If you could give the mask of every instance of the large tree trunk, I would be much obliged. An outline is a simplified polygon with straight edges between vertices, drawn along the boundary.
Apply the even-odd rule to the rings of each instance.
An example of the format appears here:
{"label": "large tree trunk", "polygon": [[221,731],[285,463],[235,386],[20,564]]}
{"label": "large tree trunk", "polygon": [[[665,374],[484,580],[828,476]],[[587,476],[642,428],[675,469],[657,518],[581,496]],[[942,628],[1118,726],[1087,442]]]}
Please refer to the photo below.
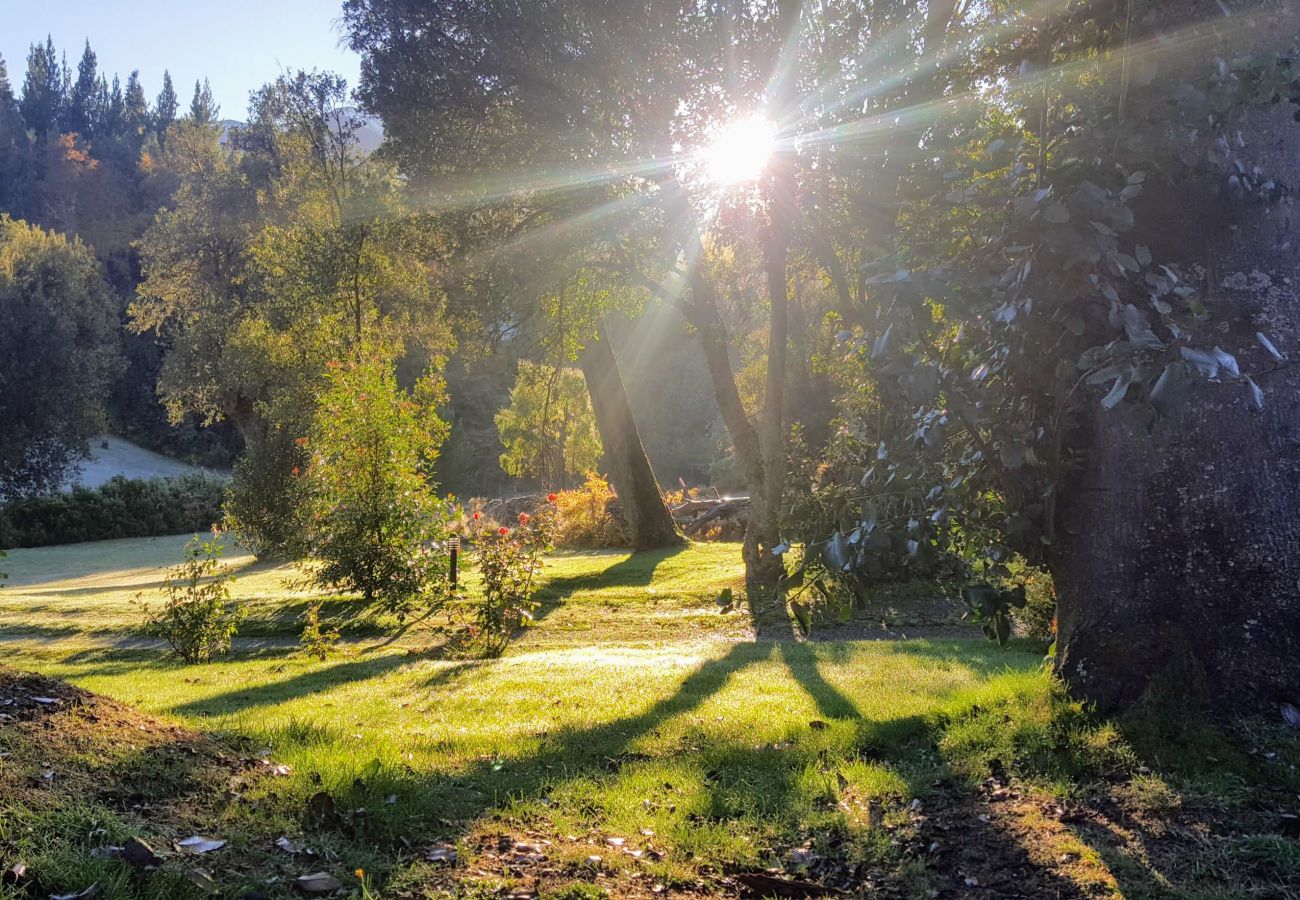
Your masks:
{"label": "large tree trunk", "polygon": [[[1056,544],[1050,559],[1058,595],[1059,633],[1056,667],[1075,693],[1109,710],[1131,706],[1149,692],[1180,698],[1201,696],[1224,713],[1274,712],[1281,701],[1300,704],[1300,367],[1300,310],[1294,290],[1300,279],[1295,248],[1300,242],[1293,206],[1234,205],[1214,195],[1187,200],[1195,191],[1183,185],[1165,215],[1166,249],[1206,265],[1205,295],[1212,319],[1198,339],[1232,353],[1265,392],[1263,410],[1253,409],[1247,384],[1227,378],[1213,384],[1196,377],[1188,384],[1186,408],[1148,429],[1148,413],[1139,406],[1122,406],[1108,414],[1091,399],[1079,429],[1080,468],[1060,500]],[[1282,183],[1300,184],[1300,131],[1286,110],[1250,115],[1245,132],[1262,167]],[[1277,363],[1259,344],[1255,333],[1263,333],[1289,358]]]}
{"label": "large tree trunk", "polygon": [[610,477],[621,504],[631,533],[633,548],[639,550],[676,546],[685,543],[665,505],[658,485],[644,450],[607,332],[601,325],[596,338],[588,343],[579,360],[589,391]]}
{"label": "large tree trunk", "polygon": [[[754,561],[749,574],[758,583],[775,584],[785,570],[782,560],[769,551],[780,542],[786,478],[785,412],[784,393],[787,371],[789,300],[788,258],[796,200],[795,153],[792,140],[778,147],[769,164],[768,193],[768,218],[763,237],[764,268],[769,301],[769,338],[761,444],[763,475],[760,492],[746,537],[746,546]],[[781,65],[787,54],[796,61],[801,0],[780,0],[778,33],[782,36],[782,53],[777,57],[771,103],[772,113],[778,122],[797,117],[798,109],[795,90],[798,72],[796,64]]]}

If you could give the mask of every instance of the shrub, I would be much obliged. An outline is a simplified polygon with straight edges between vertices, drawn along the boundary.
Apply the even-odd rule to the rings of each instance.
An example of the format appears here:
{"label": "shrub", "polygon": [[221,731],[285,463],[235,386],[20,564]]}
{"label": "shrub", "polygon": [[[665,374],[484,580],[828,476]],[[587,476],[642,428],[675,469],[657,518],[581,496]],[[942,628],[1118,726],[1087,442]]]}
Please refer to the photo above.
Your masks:
{"label": "shrub", "polygon": [[555,544],[560,547],[585,549],[630,546],[630,535],[623,519],[610,510],[610,503],[614,500],[615,494],[608,482],[598,474],[590,471],[583,486],[573,490],[558,492],[555,496]]}
{"label": "shrub", "polygon": [[11,502],[0,508],[0,547],[32,547],[122,538],[147,537],[208,531],[221,517],[221,506],[225,484],[223,480],[203,475],[189,475],[184,477],[131,480],[118,476],[98,488],[75,487],[70,492],[49,494]]}
{"label": "shrub", "polygon": [[186,662],[201,662],[229,652],[232,638],[244,616],[244,610],[238,602],[231,600],[230,585],[235,579],[221,564],[223,545],[215,538],[205,540],[197,536],[186,545],[184,562],[168,571],[164,581],[165,600],[158,608],[150,607],[137,597],[147,617],[146,629],[148,633],[164,638]]}
{"label": "shrub", "polygon": [[1050,574],[1040,569],[1026,569],[1023,582],[1026,590],[1026,605],[1014,614],[1017,625],[1026,636],[1039,640],[1051,642],[1055,640],[1056,601],[1053,583]]}
{"label": "shrub", "polygon": [[536,577],[543,565],[542,556],[551,549],[555,520],[554,506],[549,505],[532,514],[519,513],[517,527],[513,529],[503,525],[494,528],[478,525],[482,520],[474,520],[477,562],[482,581],[483,597],[476,609],[474,633],[486,656],[500,656],[514,631],[530,618],[536,606],[534,595]]}
{"label": "shrub", "polygon": [[320,616],[321,603],[317,602],[309,606],[304,617],[304,628],[300,636],[304,652],[309,656],[323,661],[327,658],[333,645],[339,638],[340,634],[336,627],[328,623],[322,623]]}
{"label": "shrub", "polygon": [[310,460],[302,479],[304,528],[310,554],[318,561],[312,577],[319,586],[359,592],[369,604],[378,601],[401,619],[445,595],[447,557],[432,549],[433,542],[445,536],[449,525],[446,505],[435,496],[428,478],[447,427],[436,415],[436,404],[441,397],[440,383],[428,377],[418,385],[414,398],[398,387],[392,362],[381,357],[331,367],[306,445]]}

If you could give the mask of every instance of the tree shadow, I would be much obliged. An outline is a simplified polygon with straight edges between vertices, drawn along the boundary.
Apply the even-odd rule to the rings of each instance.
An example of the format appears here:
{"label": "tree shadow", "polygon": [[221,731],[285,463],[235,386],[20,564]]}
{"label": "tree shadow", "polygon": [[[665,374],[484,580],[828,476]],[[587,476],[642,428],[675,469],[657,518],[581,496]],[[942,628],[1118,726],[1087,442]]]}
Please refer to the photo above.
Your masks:
{"label": "tree shadow", "polygon": [[237,689],[175,705],[168,710],[172,715],[215,716],[242,712],[295,699],[345,683],[368,680],[382,675],[394,669],[410,664],[411,658],[405,654],[396,653],[373,658],[340,662],[322,669],[315,669],[256,687]]}
{"label": "tree shadow", "polygon": [[826,680],[821,672],[819,659],[805,643],[778,642],[778,653],[790,674],[803,688],[815,702],[822,716],[831,719],[846,719],[857,718],[861,715],[856,705],[840,691]]}
{"label": "tree shadow", "polygon": [[674,547],[634,552],[600,571],[550,579],[538,589],[535,595],[539,604],[532,616],[534,622],[540,621],[552,613],[580,591],[621,587],[647,587],[652,583],[656,570],[664,561],[685,551],[688,545],[679,545]]}

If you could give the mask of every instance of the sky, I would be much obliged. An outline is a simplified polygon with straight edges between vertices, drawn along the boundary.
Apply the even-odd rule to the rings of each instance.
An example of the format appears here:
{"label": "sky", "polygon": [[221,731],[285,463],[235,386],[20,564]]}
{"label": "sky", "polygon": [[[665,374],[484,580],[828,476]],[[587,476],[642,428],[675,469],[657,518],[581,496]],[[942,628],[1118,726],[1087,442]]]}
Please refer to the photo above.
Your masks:
{"label": "sky", "polygon": [[52,36],[58,52],[65,52],[74,74],[87,37],[96,53],[101,74],[119,74],[124,84],[132,69],[138,69],[145,92],[152,102],[161,88],[163,71],[170,70],[183,111],[188,107],[195,79],[209,78],[222,118],[245,119],[249,92],[274,79],[281,71],[314,68],[340,73],[355,88],[359,70],[359,56],[341,44],[341,0],[222,0],[216,4],[199,0],[0,0],[0,50],[16,93],[20,91],[30,43]]}

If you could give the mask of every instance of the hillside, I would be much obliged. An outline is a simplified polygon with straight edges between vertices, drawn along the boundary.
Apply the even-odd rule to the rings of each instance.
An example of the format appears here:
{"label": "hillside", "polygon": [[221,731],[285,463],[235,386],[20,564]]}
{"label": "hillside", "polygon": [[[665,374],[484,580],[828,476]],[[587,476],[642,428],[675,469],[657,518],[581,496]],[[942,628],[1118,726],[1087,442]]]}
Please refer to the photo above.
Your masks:
{"label": "hillside", "polygon": [[102,434],[90,440],[90,458],[80,464],[78,471],[68,477],[65,488],[77,485],[94,488],[101,486],[116,475],[131,479],[146,479],[158,477],[177,477],[196,474],[203,474],[224,476],[228,473],[199,467],[152,452],[129,441],[112,435]]}

